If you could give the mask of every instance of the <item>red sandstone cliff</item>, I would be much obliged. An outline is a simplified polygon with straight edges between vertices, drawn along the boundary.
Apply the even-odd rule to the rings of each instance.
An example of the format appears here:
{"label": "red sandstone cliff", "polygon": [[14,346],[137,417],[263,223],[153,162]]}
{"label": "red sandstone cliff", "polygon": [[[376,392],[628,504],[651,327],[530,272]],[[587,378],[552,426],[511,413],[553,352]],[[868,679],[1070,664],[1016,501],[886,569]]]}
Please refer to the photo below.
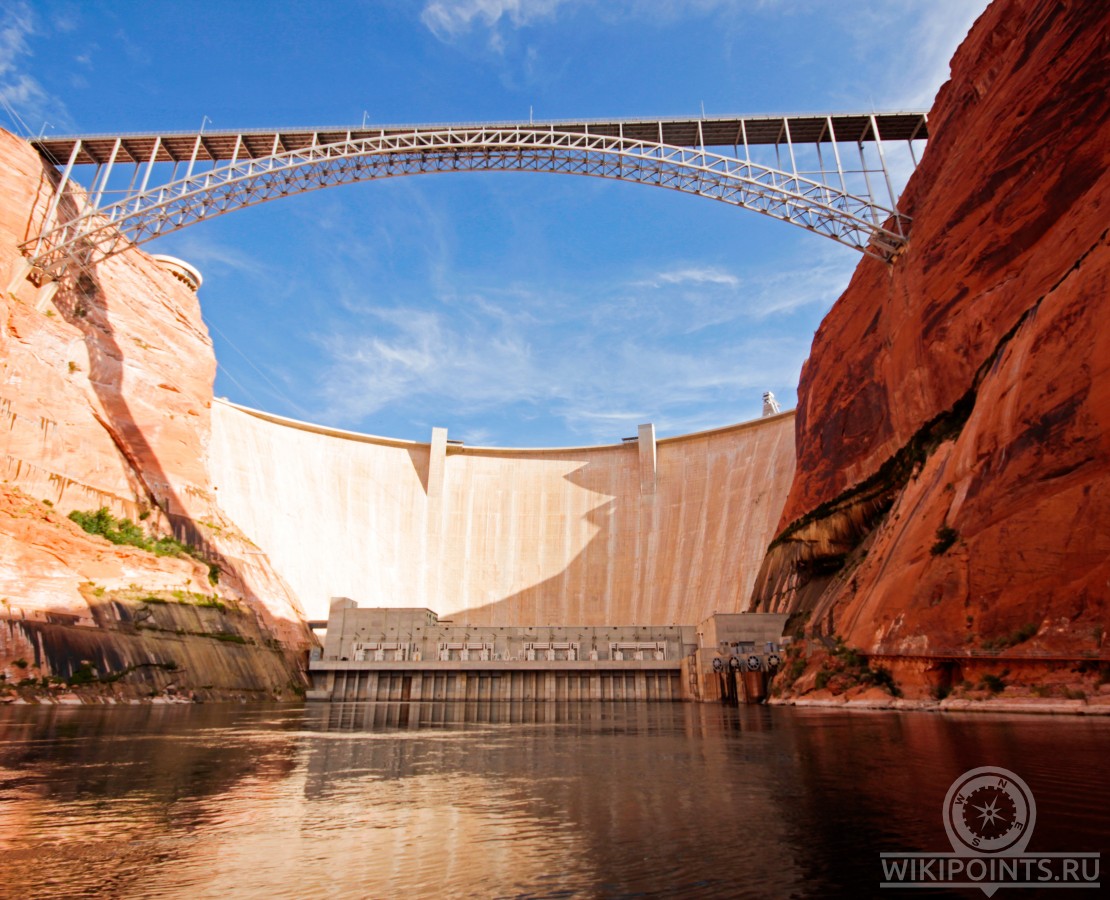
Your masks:
{"label": "red sandstone cliff", "polygon": [[1105,4],[1048,0],[997,0],[978,21],[952,60],[952,74],[930,112],[930,143],[901,205],[913,219],[909,245],[891,266],[866,258],[816,334],[799,386],[796,474],[776,538],[765,560],[753,599],[754,609],[803,612],[810,634],[841,635],[848,644],[879,654],[945,654],[1006,649],[1009,655],[1047,653],[1108,658],[1104,639],[1110,593],[1110,188],[1110,11]]}
{"label": "red sandstone cliff", "polygon": [[[56,176],[24,142],[0,131],[0,515],[0,666],[11,681],[30,675],[69,674],[80,658],[90,658],[100,671],[184,660],[189,639],[221,631],[242,638],[201,641],[211,672],[179,673],[165,681],[214,685],[225,690],[273,690],[300,678],[292,654],[312,643],[295,598],[265,558],[220,510],[211,490],[206,458],[215,358],[195,294],[143,253],[132,249],[61,285],[53,296],[27,279],[19,245],[42,219]],[[194,559],[162,557],[86,534],[64,516],[72,510],[94,510],[103,506],[158,533],[173,533],[198,548],[220,568],[218,584],[210,585],[208,564]],[[179,645],[158,645],[159,630]],[[146,625],[135,627],[129,618],[136,610]],[[175,621],[171,612],[205,620]],[[29,663],[18,672],[10,666],[16,658]],[[275,662],[273,648],[285,648],[286,656]]]}

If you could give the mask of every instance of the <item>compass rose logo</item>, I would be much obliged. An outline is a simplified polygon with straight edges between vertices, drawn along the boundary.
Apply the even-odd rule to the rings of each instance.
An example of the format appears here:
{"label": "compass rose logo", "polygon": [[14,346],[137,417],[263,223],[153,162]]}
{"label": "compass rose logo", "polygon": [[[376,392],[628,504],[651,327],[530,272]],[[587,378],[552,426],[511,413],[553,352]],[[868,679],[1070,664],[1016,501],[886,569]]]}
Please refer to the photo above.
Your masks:
{"label": "compass rose logo", "polygon": [[962,855],[980,855],[991,854],[1012,855],[1022,853],[1031,837],[1036,815],[1035,801],[1026,783],[1014,773],[1001,767],[980,767],[964,773],[950,787],[944,801],[944,826],[954,851]]}
{"label": "compass rose logo", "polygon": [[1014,772],[994,765],[966,770],[949,787],[943,805],[943,824],[954,852],[880,852],[882,871],[881,888],[977,888],[990,898],[1002,887],[1025,888],[1100,888],[1101,854],[1095,851],[1026,853],[1036,820],[1036,807],[1030,787]]}

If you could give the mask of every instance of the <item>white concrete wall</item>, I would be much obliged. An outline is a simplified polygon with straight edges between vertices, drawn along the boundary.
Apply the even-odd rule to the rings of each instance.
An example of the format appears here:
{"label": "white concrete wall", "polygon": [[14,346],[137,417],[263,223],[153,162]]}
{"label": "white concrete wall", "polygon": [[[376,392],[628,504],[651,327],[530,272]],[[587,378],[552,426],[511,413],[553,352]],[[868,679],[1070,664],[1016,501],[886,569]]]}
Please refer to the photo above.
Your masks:
{"label": "white concrete wall", "polygon": [[269,557],[298,594],[310,618],[326,618],[330,596],[349,596],[366,606],[428,607],[445,618],[491,625],[556,624],[694,624],[714,613],[742,610],[794,476],[793,413],[704,433],[660,441],[654,455],[633,444],[554,450],[505,450],[444,446],[442,433],[427,445],[360,436],[262,415],[217,400],[213,405],[209,464],[219,503]]}

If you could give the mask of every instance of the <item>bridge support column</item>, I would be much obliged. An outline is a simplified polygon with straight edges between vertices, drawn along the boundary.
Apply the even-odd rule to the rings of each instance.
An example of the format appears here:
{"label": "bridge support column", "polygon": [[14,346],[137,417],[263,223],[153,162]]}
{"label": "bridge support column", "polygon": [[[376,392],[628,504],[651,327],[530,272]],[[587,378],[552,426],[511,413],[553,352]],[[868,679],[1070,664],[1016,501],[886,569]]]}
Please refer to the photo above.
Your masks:
{"label": "bridge support column", "polygon": [[39,288],[36,295],[34,304],[36,312],[43,312],[56,294],[59,287],[59,283],[55,281],[46,284]]}
{"label": "bridge support column", "polygon": [[16,293],[29,276],[32,270],[32,265],[30,261],[24,258],[18,258],[14,264],[9,274],[10,276],[6,289],[7,294],[12,294]]}

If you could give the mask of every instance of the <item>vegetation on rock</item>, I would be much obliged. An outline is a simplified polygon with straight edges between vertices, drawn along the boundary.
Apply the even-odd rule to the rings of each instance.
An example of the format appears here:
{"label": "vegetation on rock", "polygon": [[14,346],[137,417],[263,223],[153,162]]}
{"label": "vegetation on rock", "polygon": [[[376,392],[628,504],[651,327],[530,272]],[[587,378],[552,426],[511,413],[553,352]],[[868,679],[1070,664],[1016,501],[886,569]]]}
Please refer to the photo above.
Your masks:
{"label": "vegetation on rock", "polygon": [[983,648],[987,650],[998,650],[1010,648],[1026,641],[1033,637],[1039,629],[1036,623],[1028,623],[1020,628],[1015,630],[1008,634],[983,642]]}
{"label": "vegetation on rock", "polygon": [[218,583],[220,570],[218,565],[207,561],[200,550],[185,543],[170,535],[153,536],[148,534],[138,525],[127,518],[117,519],[107,507],[101,507],[94,512],[72,511],[68,517],[88,533],[102,536],[113,544],[133,546],[159,556],[191,557],[207,564],[209,569],[209,580],[213,585]]}
{"label": "vegetation on rock", "polygon": [[858,686],[876,686],[882,688],[895,697],[901,696],[901,691],[894,680],[889,670],[880,666],[872,667],[864,656],[854,649],[849,647],[838,636],[835,648],[823,662],[821,671],[817,674],[816,685],[819,689],[827,687],[836,694]]}
{"label": "vegetation on rock", "polygon": [[936,532],[936,542],[931,546],[930,553],[935,556],[943,554],[955,543],[959,536],[957,530],[947,525],[941,525]]}

